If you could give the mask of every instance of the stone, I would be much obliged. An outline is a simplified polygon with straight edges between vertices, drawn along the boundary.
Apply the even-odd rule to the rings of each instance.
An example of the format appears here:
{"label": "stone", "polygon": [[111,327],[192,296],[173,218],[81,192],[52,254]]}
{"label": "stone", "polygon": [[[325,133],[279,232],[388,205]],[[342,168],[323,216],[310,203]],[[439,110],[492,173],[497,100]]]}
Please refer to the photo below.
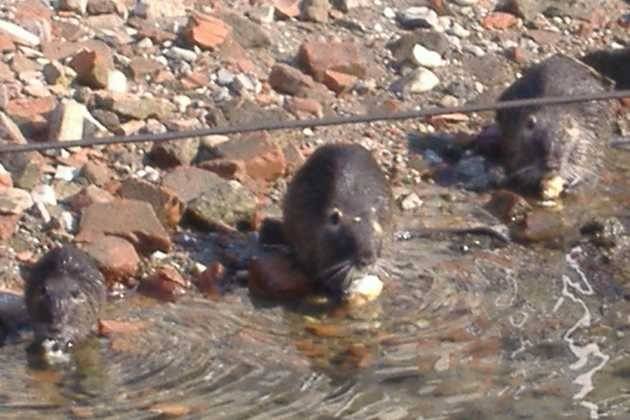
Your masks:
{"label": "stone", "polygon": [[365,78],[367,71],[367,66],[365,60],[365,53],[360,50],[358,44],[351,42],[330,42],[308,41],[300,46],[298,55],[298,59],[303,68],[317,81],[321,82],[324,78],[326,70],[331,70],[353,75],[359,78]]}
{"label": "stone", "polygon": [[225,42],[232,32],[232,28],[221,20],[212,16],[199,14],[190,17],[189,23],[184,32],[188,41],[193,44],[205,49],[215,49]]}
{"label": "stone", "polygon": [[185,16],[187,15],[187,1],[159,0],[138,0],[133,10],[133,14],[142,18],[152,20],[157,20],[163,18],[173,18]]}
{"label": "stone", "polygon": [[9,37],[13,42],[31,47],[37,47],[40,43],[40,38],[36,35],[20,26],[8,21],[0,19],[0,34],[3,34]]}
{"label": "stone", "polygon": [[28,191],[17,188],[10,188],[6,189],[0,190],[0,213],[6,215],[19,215],[34,205],[30,192]]}
{"label": "stone", "polygon": [[285,100],[284,107],[286,110],[294,115],[298,118],[321,118],[324,114],[322,105],[316,100],[308,98],[290,97]]}
{"label": "stone", "polygon": [[195,277],[194,282],[198,290],[207,297],[218,298],[221,294],[220,284],[224,277],[226,271],[224,266],[219,261],[214,261],[204,270]]}
{"label": "stone", "polygon": [[215,182],[210,185],[206,185],[205,191],[197,198],[191,201],[188,205],[187,212],[192,222],[203,228],[214,229],[221,229],[227,226],[233,227],[243,223],[250,227],[256,212],[257,203],[256,198],[253,193],[248,190],[236,181],[227,181],[215,175]]}
{"label": "stone", "polygon": [[[343,12],[346,13],[353,9],[365,7],[369,7],[371,3],[370,0],[333,0],[332,2],[334,6]],[[396,15],[392,16],[393,17]]]}
{"label": "stone", "polygon": [[19,215],[0,215],[0,240],[5,241],[9,240],[13,236],[17,229],[17,224],[21,216]]}
{"label": "stone", "polygon": [[415,65],[430,68],[441,67],[444,63],[440,54],[434,51],[428,49],[419,44],[414,46],[412,53],[411,60]]}
{"label": "stone", "polygon": [[107,82],[106,87],[107,90],[113,93],[124,93],[128,91],[126,75],[120,71],[115,69],[109,71],[107,78]]}
{"label": "stone", "polygon": [[301,15],[303,19],[313,21],[313,22],[324,23],[328,22],[328,13],[330,9],[330,5],[328,0],[303,0],[301,6]]}
{"label": "stone", "polygon": [[102,54],[101,51],[84,49],[74,55],[69,65],[77,74],[77,81],[82,84],[98,89],[107,88],[110,73],[113,69],[113,63],[110,56]]}
{"label": "stone", "polygon": [[164,142],[160,142],[154,143],[150,152],[149,157],[154,164],[161,168],[166,168],[184,165],[188,165],[194,160],[197,155],[199,147],[199,138],[192,138],[183,140]]}
{"label": "stone", "polygon": [[400,80],[400,85],[396,86],[395,90],[401,89],[403,91],[409,93],[423,93],[431,90],[437,86],[440,82],[437,76],[429,70],[424,68],[419,68],[412,71]]}
{"label": "stone", "polygon": [[57,206],[57,200],[56,193],[53,187],[49,185],[43,184],[39,185],[32,189],[31,193],[31,197],[34,204],[39,204],[53,206]]}
{"label": "stone", "polygon": [[216,182],[219,177],[215,174],[209,171],[194,167],[184,166],[180,166],[170,172],[163,177],[162,185],[174,192],[183,203],[187,203],[196,198],[206,191],[208,186]]}
{"label": "stone", "polygon": [[106,281],[110,286],[115,283],[133,284],[132,278],[137,274],[139,267],[140,259],[133,245],[128,241],[122,238],[114,236],[104,236],[84,246],[83,250],[95,260]]}
{"label": "stone", "polygon": [[260,26],[243,17],[238,14],[232,13],[223,13],[219,16],[223,22],[231,28],[230,36],[241,46],[246,49],[259,48],[267,47],[271,45],[271,37]]}
{"label": "stone", "polygon": [[298,96],[307,96],[306,92],[316,89],[320,84],[314,81],[312,77],[304,73],[298,69],[283,63],[278,63],[273,66],[268,78],[268,82],[272,88],[281,93],[283,93]]}
{"label": "stone", "polygon": [[111,180],[112,176],[111,172],[107,166],[103,163],[91,161],[88,161],[82,168],[82,175],[91,183],[97,186],[102,187],[108,183]]}
{"label": "stone", "polygon": [[27,142],[21,131],[17,125],[13,121],[10,117],[1,111],[0,112],[0,138],[4,139],[8,139],[10,143],[15,144],[26,144]]}
{"label": "stone", "polygon": [[168,266],[161,266],[154,273],[141,281],[139,291],[142,293],[160,300],[167,301],[174,301],[186,293],[186,291],[190,286],[190,282],[184,279],[178,271],[174,267]]}
{"label": "stone", "polygon": [[120,199],[107,203],[94,203],[83,210],[80,223],[80,231],[76,237],[76,241],[91,243],[105,235],[119,236],[129,240],[141,252],[150,253],[157,250],[168,252],[171,246],[171,239],[157,217],[150,204],[142,201]]}
{"label": "stone", "polygon": [[272,181],[283,175],[286,167],[286,162],[281,148],[273,142],[269,134],[265,133],[251,133],[220,144],[211,150],[215,157],[233,161],[243,161],[247,175],[253,179],[257,180]]}
{"label": "stone", "polygon": [[203,169],[214,173],[225,179],[231,179],[243,181],[247,176],[247,174],[244,162],[237,160],[219,159],[221,158],[201,162],[197,165]]}
{"label": "stone", "polygon": [[305,297],[313,291],[313,285],[302,271],[296,268],[289,258],[281,254],[268,252],[257,256],[251,260],[248,269],[248,287],[251,293],[267,298],[277,300],[282,300],[286,299],[293,300]]}
{"label": "stone", "polygon": [[247,13],[248,17],[254,22],[261,24],[266,24],[273,23],[275,19],[274,20],[275,14],[275,8],[271,5],[261,5],[254,8]]}
{"label": "stone", "polygon": [[150,58],[139,57],[135,57],[131,59],[128,65],[131,75],[135,80],[139,80],[143,79],[147,76],[151,77],[157,74],[160,70],[164,69],[164,65],[158,61]]}
{"label": "stone", "polygon": [[482,19],[482,25],[487,29],[495,29],[499,30],[506,29],[512,26],[516,25],[517,21],[518,21],[517,17],[511,14],[503,12],[491,12]]}
{"label": "stone", "polygon": [[42,98],[21,98],[10,100],[5,109],[6,114],[15,119],[21,120],[24,122],[36,123],[45,122],[45,120],[42,116],[51,112],[57,105],[56,100],[52,97],[46,97]]}
{"label": "stone", "polygon": [[15,44],[12,39],[12,38],[5,34],[0,34],[0,53],[11,52],[15,51]]}
{"label": "stone", "polygon": [[355,85],[358,80],[358,78],[352,75],[332,70],[327,70],[324,75],[323,84],[336,93],[339,94],[343,92],[348,91]]}
{"label": "stone", "polygon": [[69,80],[66,76],[66,72],[63,65],[57,61],[53,61],[44,65],[42,70],[44,78],[47,83],[51,85],[61,84],[65,85],[69,84]]}
{"label": "stone", "polygon": [[57,106],[51,117],[49,132],[49,136],[51,140],[62,141],[78,140],[83,138],[84,134],[84,121],[88,118],[89,112],[85,106],[73,100],[65,100]]}
{"label": "stone", "polygon": [[140,120],[146,119],[150,117],[154,117],[160,120],[164,120],[171,116],[175,111],[175,106],[165,99],[160,98],[146,97],[142,98],[129,94],[118,95],[114,95],[105,101],[111,110],[122,116]]}
{"label": "stone", "polygon": [[300,13],[300,0],[273,0],[272,3],[275,8],[276,12],[279,17],[286,18],[292,18],[297,17]]}
{"label": "stone", "polygon": [[406,195],[402,198],[400,202],[400,206],[403,211],[408,211],[413,210],[422,206],[423,202],[416,193],[413,192]]}
{"label": "stone", "polygon": [[397,18],[402,27],[406,29],[427,28],[433,28],[438,26],[439,20],[437,13],[433,9],[423,6],[418,7],[410,7],[398,13]]}
{"label": "stone", "polygon": [[114,201],[114,196],[107,191],[94,185],[89,185],[77,193],[71,196],[67,200],[73,210],[77,211],[96,203],[108,203]]}
{"label": "stone", "polygon": [[59,9],[62,10],[74,12],[84,15],[86,13],[87,9],[88,0],[59,0],[58,5]]}
{"label": "stone", "polygon": [[87,11],[89,15],[111,14],[116,13],[125,18],[126,18],[127,14],[127,8],[124,0],[88,0],[87,5]]}
{"label": "stone", "polygon": [[387,48],[391,50],[392,54],[396,60],[400,63],[410,62],[413,55],[413,50],[416,45],[421,45],[442,55],[446,54],[452,47],[451,43],[445,35],[435,31],[423,29],[414,31],[403,35],[398,39],[387,44]]}
{"label": "stone", "polygon": [[152,206],[157,216],[161,223],[167,226],[176,226],[181,219],[183,212],[183,205],[175,193],[165,187],[156,185],[140,179],[129,178],[122,182],[119,191],[119,195],[123,198],[147,202]]}

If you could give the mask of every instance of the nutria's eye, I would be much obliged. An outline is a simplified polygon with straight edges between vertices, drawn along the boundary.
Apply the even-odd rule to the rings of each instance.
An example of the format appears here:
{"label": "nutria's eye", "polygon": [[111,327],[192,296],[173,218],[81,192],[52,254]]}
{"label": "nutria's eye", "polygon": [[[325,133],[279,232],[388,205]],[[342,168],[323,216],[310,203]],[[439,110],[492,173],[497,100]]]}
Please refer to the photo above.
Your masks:
{"label": "nutria's eye", "polygon": [[337,209],[333,209],[330,214],[329,216],[329,220],[330,224],[335,225],[335,226],[339,224],[341,220],[342,215],[341,211]]}
{"label": "nutria's eye", "polygon": [[534,130],[536,128],[537,124],[537,120],[535,116],[531,115],[529,116],[528,117],[526,123],[526,128],[530,130]]}
{"label": "nutria's eye", "polygon": [[71,293],[70,292],[72,298],[77,299],[78,299],[80,294],[79,290],[72,290]]}

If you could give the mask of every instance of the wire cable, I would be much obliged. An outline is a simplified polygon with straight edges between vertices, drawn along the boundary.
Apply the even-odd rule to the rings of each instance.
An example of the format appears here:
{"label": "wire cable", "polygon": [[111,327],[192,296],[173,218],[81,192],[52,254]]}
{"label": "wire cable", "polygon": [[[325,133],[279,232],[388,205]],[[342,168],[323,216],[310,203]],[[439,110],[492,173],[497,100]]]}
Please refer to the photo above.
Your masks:
{"label": "wire cable", "polygon": [[609,100],[630,97],[630,89],[583,95],[546,97],[503,101],[487,104],[481,104],[450,107],[435,107],[423,110],[395,112],[378,112],[364,115],[342,116],[300,120],[273,121],[222,127],[205,128],[193,130],[169,132],[157,134],[141,134],[126,136],[94,137],[68,141],[55,141],[21,144],[6,144],[0,145],[0,153],[10,153],[62,149],[74,147],[86,147],[101,145],[170,141],[187,139],[211,135],[223,135],[261,131],[269,131],[331,126],[336,125],[365,123],[423,118],[432,116],[458,113],[468,114],[477,112],[529,107],[552,106],[583,102]]}

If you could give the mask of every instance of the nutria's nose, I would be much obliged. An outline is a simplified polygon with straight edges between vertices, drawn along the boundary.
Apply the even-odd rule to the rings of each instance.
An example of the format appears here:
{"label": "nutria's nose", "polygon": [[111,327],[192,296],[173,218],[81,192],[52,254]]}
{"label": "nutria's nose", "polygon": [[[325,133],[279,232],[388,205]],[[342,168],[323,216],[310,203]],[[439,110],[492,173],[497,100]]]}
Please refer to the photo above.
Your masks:
{"label": "nutria's nose", "polygon": [[360,268],[362,268],[370,265],[374,262],[376,258],[374,252],[371,250],[365,250],[358,255],[355,261],[355,265]]}

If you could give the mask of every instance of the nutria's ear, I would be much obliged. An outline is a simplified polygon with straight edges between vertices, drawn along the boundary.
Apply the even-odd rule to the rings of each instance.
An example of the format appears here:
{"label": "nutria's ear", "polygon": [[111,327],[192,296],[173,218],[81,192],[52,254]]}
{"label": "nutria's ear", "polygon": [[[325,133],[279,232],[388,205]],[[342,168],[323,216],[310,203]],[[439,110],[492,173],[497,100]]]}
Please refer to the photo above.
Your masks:
{"label": "nutria's ear", "polygon": [[482,129],[482,130],[474,141],[474,148],[476,152],[489,158],[496,159],[502,156],[504,143],[503,141],[503,136],[498,124],[493,124]]}

